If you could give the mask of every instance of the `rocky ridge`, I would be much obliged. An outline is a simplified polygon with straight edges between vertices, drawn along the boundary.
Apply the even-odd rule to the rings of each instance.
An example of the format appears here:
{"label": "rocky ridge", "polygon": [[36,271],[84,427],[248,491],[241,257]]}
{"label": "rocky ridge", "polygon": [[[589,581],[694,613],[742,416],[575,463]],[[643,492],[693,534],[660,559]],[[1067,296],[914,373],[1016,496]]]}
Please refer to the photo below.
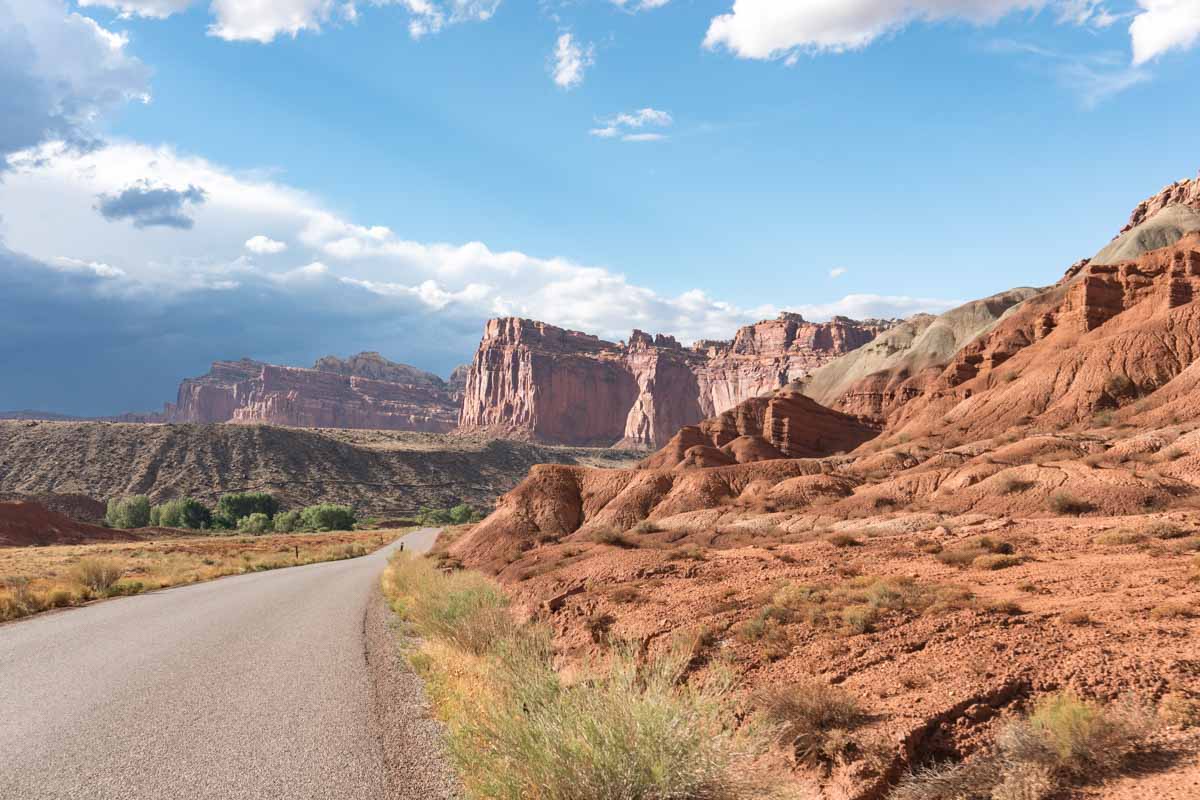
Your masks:
{"label": "rocky ridge", "polygon": [[249,359],[215,362],[207,374],[181,382],[176,403],[167,405],[163,421],[178,423],[264,423],[297,427],[317,427],[442,432],[450,431],[457,422],[461,385],[404,364],[393,363],[370,351],[343,359],[330,356],[318,360],[312,369],[278,366]]}
{"label": "rocky ridge", "polygon": [[504,318],[489,321],[468,375],[458,430],[573,444],[620,444],[637,447],[662,446],[680,428],[724,411],[749,398],[772,392],[839,356],[866,344],[896,321],[855,321],[839,316],[826,323],[810,323],[797,314],[784,313],[777,318],[741,328],[732,341],[701,341],[687,348],[671,337],[634,330],[627,343],[608,342],[590,335],[526,319]]}

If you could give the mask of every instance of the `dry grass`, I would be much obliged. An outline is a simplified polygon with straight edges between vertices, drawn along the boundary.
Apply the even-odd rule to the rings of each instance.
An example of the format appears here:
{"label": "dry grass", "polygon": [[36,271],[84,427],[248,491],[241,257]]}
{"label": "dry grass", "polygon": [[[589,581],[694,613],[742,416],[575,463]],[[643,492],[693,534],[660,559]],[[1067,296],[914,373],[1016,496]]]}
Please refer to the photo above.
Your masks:
{"label": "dry grass", "polygon": [[844,734],[860,724],[866,716],[858,700],[845,690],[813,678],[792,686],[774,687],[761,691],[754,699],[764,721],[774,730],[779,744],[793,750],[796,760],[801,763],[832,763],[840,758],[849,740]]}
{"label": "dry grass", "polygon": [[[541,800],[732,800],[764,796],[739,773],[749,749],[733,735],[729,675],[716,674],[701,683],[685,679],[694,652],[695,642],[654,657],[639,656],[634,647],[616,646],[606,664],[595,664],[596,671],[570,683],[556,672],[549,631],[537,624],[515,622],[499,587],[479,575],[470,573],[443,574],[426,560],[404,555],[394,558],[382,580],[385,592],[419,638],[409,658],[424,677],[438,716],[446,723],[450,746],[469,797],[514,800],[537,797]],[[488,632],[483,638],[463,631]]]}
{"label": "dry grass", "polygon": [[73,606],[99,598],[133,594],[230,575],[361,556],[394,540],[403,530],[255,536],[212,536],[48,547],[0,548],[0,577],[0,608],[0,621],[11,620],[54,608]]}
{"label": "dry grass", "polygon": [[1095,506],[1090,502],[1076,497],[1064,491],[1060,491],[1053,494],[1049,499],[1049,507],[1054,513],[1078,516],[1095,510]]}
{"label": "dry grass", "polygon": [[1097,783],[1127,768],[1154,733],[1156,720],[1147,709],[1130,704],[1106,706],[1083,700],[1067,692],[1044,697],[1029,717],[1011,723],[1000,732],[991,751],[963,763],[931,768],[907,777],[889,796],[890,800],[957,800],[961,798],[994,798],[1000,800],[1042,800],[1059,795],[1071,786]]}

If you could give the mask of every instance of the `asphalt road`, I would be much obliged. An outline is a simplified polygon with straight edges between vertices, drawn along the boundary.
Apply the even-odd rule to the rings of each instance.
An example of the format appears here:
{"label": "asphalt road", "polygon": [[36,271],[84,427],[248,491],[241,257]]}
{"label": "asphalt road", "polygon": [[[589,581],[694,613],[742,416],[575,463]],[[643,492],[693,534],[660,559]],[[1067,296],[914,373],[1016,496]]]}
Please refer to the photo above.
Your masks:
{"label": "asphalt road", "polygon": [[[372,689],[364,648],[364,616],[392,545],[367,557],[239,576],[105,602],[0,626],[0,797],[4,800],[188,798],[288,800],[306,798],[373,800],[388,796],[382,749],[371,723]],[[431,546],[437,529],[424,529],[405,537],[406,549],[422,551]]]}

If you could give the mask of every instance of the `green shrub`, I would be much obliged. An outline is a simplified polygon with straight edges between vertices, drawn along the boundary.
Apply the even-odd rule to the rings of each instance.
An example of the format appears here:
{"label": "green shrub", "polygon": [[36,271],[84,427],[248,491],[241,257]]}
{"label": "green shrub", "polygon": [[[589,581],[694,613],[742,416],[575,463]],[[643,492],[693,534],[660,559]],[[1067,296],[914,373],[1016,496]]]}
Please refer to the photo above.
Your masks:
{"label": "green shrub", "polygon": [[259,534],[265,533],[272,530],[272,520],[265,514],[260,512],[256,512],[242,518],[238,522],[238,530],[246,533]]}
{"label": "green shrub", "polygon": [[426,526],[459,525],[477,522],[483,519],[483,515],[467,504],[460,504],[450,508],[444,508],[420,507],[416,518],[419,524]]}
{"label": "green shrub", "polygon": [[297,531],[301,524],[301,512],[298,510],[290,510],[288,511],[278,512],[275,516],[273,522],[273,531],[281,533],[287,533]]}
{"label": "green shrub", "polygon": [[145,527],[150,524],[150,518],[151,506],[148,498],[144,494],[110,499],[107,504],[105,520],[110,527],[125,529]]}
{"label": "green shrub", "polygon": [[206,529],[210,527],[212,522],[212,515],[209,509],[198,501],[191,498],[174,499],[153,507],[151,511],[150,521],[152,525],[176,528],[197,529]]}
{"label": "green shrub", "polygon": [[269,493],[261,492],[242,492],[223,495],[218,501],[215,514],[227,522],[229,527],[233,527],[241,519],[255,513],[260,513],[272,518],[279,509],[278,501]]}
{"label": "green shrub", "polygon": [[352,509],[346,506],[328,503],[323,503],[307,507],[300,512],[300,525],[303,529],[311,531],[322,531],[351,530],[355,523],[355,515]]}

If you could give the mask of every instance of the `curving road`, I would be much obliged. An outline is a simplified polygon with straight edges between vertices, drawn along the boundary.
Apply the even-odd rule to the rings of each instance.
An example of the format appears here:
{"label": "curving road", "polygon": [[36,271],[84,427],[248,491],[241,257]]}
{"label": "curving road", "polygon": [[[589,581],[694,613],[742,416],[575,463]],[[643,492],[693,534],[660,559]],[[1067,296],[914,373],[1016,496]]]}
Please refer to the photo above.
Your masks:
{"label": "curving road", "polygon": [[[364,619],[392,545],[367,557],[240,576],[101,603],[0,626],[0,798],[51,800],[73,798],[136,799],[339,798],[373,800],[390,796],[383,752],[373,719],[372,681],[365,654]],[[438,530],[422,529],[403,538],[409,550],[427,550]]]}

